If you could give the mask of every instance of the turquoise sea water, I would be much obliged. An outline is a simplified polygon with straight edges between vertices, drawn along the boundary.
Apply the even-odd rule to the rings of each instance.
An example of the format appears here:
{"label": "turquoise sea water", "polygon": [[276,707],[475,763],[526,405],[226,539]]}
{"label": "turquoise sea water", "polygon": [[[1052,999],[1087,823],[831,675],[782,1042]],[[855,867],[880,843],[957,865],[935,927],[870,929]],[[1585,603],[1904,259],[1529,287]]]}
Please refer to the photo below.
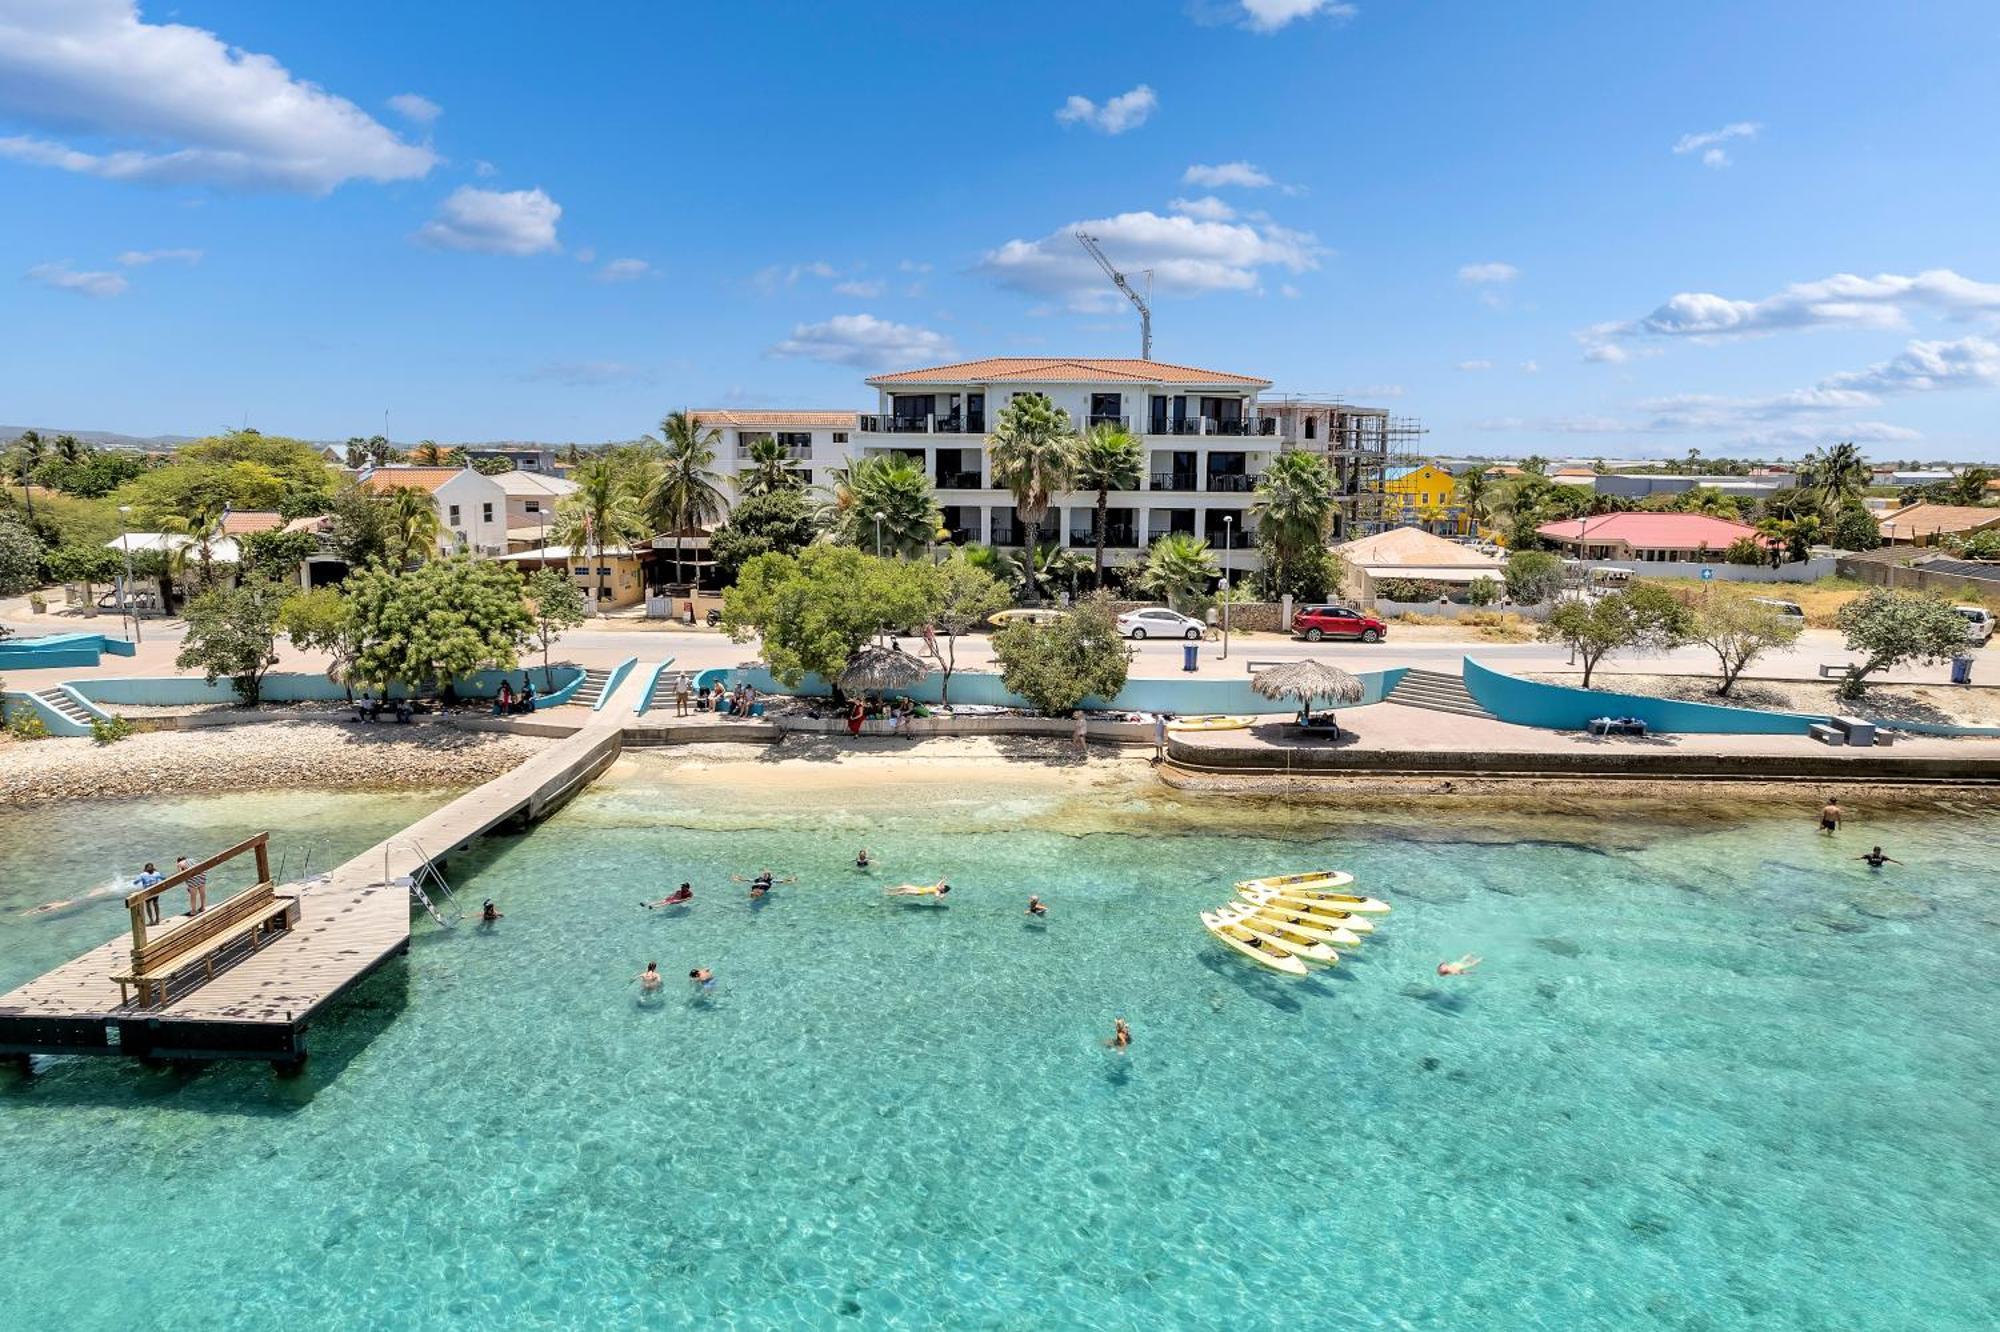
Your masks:
{"label": "turquoise sea water", "polygon": [[[494,842],[452,868],[464,892],[495,897],[507,917],[493,930],[419,928],[414,948],[314,1030],[310,1071],[281,1081],[259,1065],[156,1072],[114,1061],[53,1063],[31,1079],[0,1073],[0,1293],[13,1325],[79,1327],[935,1327],[1976,1328],[2000,1323],[1996,903],[1988,826],[1958,815],[1856,825],[1829,844],[1806,821],[1485,824],[1462,814],[1381,816],[1110,791],[1081,804],[1010,788],[765,791],[757,763],[697,771],[630,763],[530,836]],[[1269,976],[1220,951],[1194,921],[1237,877],[1325,864],[1348,867],[1397,909],[1351,960],[1304,983]],[[12,815],[0,829],[0,982],[73,952],[54,922],[11,915],[18,874],[50,863]],[[121,808],[64,824],[102,852],[63,860],[83,888],[118,846]],[[944,909],[886,901],[884,884],[945,874],[957,888]],[[754,907],[726,876],[763,865],[802,877]],[[688,911],[647,913],[636,904],[688,877],[699,893]],[[195,801],[151,808],[151,836],[216,812]],[[671,979],[663,1002],[643,1004],[629,978],[652,958]],[[1848,859],[1876,839],[1910,864],[1875,875]],[[1486,958],[1473,976],[1442,982],[1433,966],[1468,950]],[[276,813],[261,798],[234,797],[229,830]],[[674,979],[699,964],[719,977],[706,999]],[[1103,1048],[1117,1015],[1136,1031],[1129,1054]],[[862,841],[884,861],[872,877],[847,864]],[[366,799],[346,807],[348,825],[391,813]],[[1031,890],[1052,904],[1042,928],[1021,913]]]}

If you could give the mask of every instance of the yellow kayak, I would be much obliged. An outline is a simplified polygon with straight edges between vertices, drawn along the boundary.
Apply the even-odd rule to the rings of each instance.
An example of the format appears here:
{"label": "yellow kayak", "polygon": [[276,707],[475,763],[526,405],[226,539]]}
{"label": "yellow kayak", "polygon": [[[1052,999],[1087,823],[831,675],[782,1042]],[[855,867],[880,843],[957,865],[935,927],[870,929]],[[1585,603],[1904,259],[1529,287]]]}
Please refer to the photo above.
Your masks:
{"label": "yellow kayak", "polygon": [[1239,882],[1236,886],[1240,889],[1282,889],[1309,888],[1317,890],[1335,890],[1345,888],[1353,883],[1353,875],[1342,871],[1326,870],[1260,878]]}
{"label": "yellow kayak", "polygon": [[1244,902],[1232,905],[1232,909],[1241,911],[1247,921],[1255,927],[1262,928],[1264,923],[1284,925],[1289,931],[1304,935],[1318,942],[1352,947],[1361,945],[1361,935],[1331,917],[1292,912],[1281,908]]}
{"label": "yellow kayak", "polygon": [[1373,922],[1363,916],[1352,913],[1332,903],[1265,890],[1243,893],[1245,899],[1260,906],[1322,918],[1360,934],[1372,933],[1375,927]]}
{"label": "yellow kayak", "polygon": [[1256,720],[1253,716],[1233,715],[1199,715],[1177,717],[1167,723],[1169,731],[1218,731],[1248,729]]}
{"label": "yellow kayak", "polygon": [[1247,912],[1239,912],[1225,907],[1223,919],[1266,937],[1288,952],[1301,958],[1329,966],[1337,964],[1339,956],[1328,943],[1314,937],[1309,929],[1296,927],[1280,919],[1270,919]]}
{"label": "yellow kayak", "polygon": [[1240,954],[1269,969],[1295,976],[1306,976],[1308,970],[1299,958],[1268,942],[1263,936],[1223,918],[1214,912],[1201,912],[1203,926],[1217,939]]}

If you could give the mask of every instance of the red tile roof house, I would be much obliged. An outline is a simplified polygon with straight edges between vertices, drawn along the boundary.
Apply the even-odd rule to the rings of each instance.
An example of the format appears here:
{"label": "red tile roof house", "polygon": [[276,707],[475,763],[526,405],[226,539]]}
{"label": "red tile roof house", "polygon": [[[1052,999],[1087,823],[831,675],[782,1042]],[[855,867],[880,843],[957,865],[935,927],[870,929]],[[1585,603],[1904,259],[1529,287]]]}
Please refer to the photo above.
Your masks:
{"label": "red tile roof house", "polygon": [[1623,512],[1541,524],[1537,533],[1585,559],[1661,562],[1690,562],[1717,559],[1736,541],[1746,537],[1767,545],[1769,540],[1749,525],[1700,514]]}

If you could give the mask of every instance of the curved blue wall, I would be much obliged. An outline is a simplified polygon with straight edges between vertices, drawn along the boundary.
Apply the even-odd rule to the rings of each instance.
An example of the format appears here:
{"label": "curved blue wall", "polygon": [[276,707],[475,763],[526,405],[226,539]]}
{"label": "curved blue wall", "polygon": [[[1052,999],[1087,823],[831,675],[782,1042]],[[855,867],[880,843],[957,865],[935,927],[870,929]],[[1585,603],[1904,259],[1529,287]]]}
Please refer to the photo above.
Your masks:
{"label": "curved blue wall", "polygon": [[1464,685],[1481,707],[1504,722],[1547,729],[1584,730],[1592,720],[1607,717],[1636,717],[1646,722],[1649,731],[1664,733],[1805,735],[1810,726],[1828,720],[1823,716],[1764,711],[1583,689],[1518,679],[1495,671],[1467,658],[1463,665]]}
{"label": "curved blue wall", "polygon": [[[66,685],[89,703],[98,705],[167,706],[237,702],[235,690],[228,678],[219,678],[212,684],[193,676],[91,678],[71,681]],[[343,687],[321,674],[274,672],[264,676],[262,695],[268,702],[341,701],[347,696]],[[509,672],[483,671],[455,682],[455,692],[462,698],[494,697],[503,678],[513,682],[524,668]],[[553,667],[554,691],[537,697],[538,708],[566,701],[585,677],[583,670],[571,664]],[[544,678],[540,665],[531,669],[538,688]],[[403,691],[391,690],[389,697],[399,697]],[[382,692],[371,688],[370,695]]]}
{"label": "curved blue wall", "polygon": [[131,657],[136,649],[131,641],[113,635],[77,632],[0,641],[0,669],[22,670],[64,666],[98,666],[103,653]]}

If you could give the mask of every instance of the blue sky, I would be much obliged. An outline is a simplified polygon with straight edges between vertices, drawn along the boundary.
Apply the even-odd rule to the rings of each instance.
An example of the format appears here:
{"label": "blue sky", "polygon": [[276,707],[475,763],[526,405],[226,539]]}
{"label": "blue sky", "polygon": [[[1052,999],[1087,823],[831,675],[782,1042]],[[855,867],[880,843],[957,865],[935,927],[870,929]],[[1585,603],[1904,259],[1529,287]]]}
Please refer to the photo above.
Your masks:
{"label": "blue sky", "polygon": [[196,433],[238,423],[319,438],[389,431],[396,439],[629,439],[680,405],[869,406],[865,373],[978,355],[1136,355],[1137,323],[1069,236],[1084,221],[1124,269],[1154,269],[1155,354],[1418,415],[1438,452],[1602,456],[1797,452],[1848,437],[1879,458],[2000,458],[1999,9],[1977,0],[1620,5],[1197,0],[1187,4],[299,5],[0,0],[0,421],[148,433]]}

